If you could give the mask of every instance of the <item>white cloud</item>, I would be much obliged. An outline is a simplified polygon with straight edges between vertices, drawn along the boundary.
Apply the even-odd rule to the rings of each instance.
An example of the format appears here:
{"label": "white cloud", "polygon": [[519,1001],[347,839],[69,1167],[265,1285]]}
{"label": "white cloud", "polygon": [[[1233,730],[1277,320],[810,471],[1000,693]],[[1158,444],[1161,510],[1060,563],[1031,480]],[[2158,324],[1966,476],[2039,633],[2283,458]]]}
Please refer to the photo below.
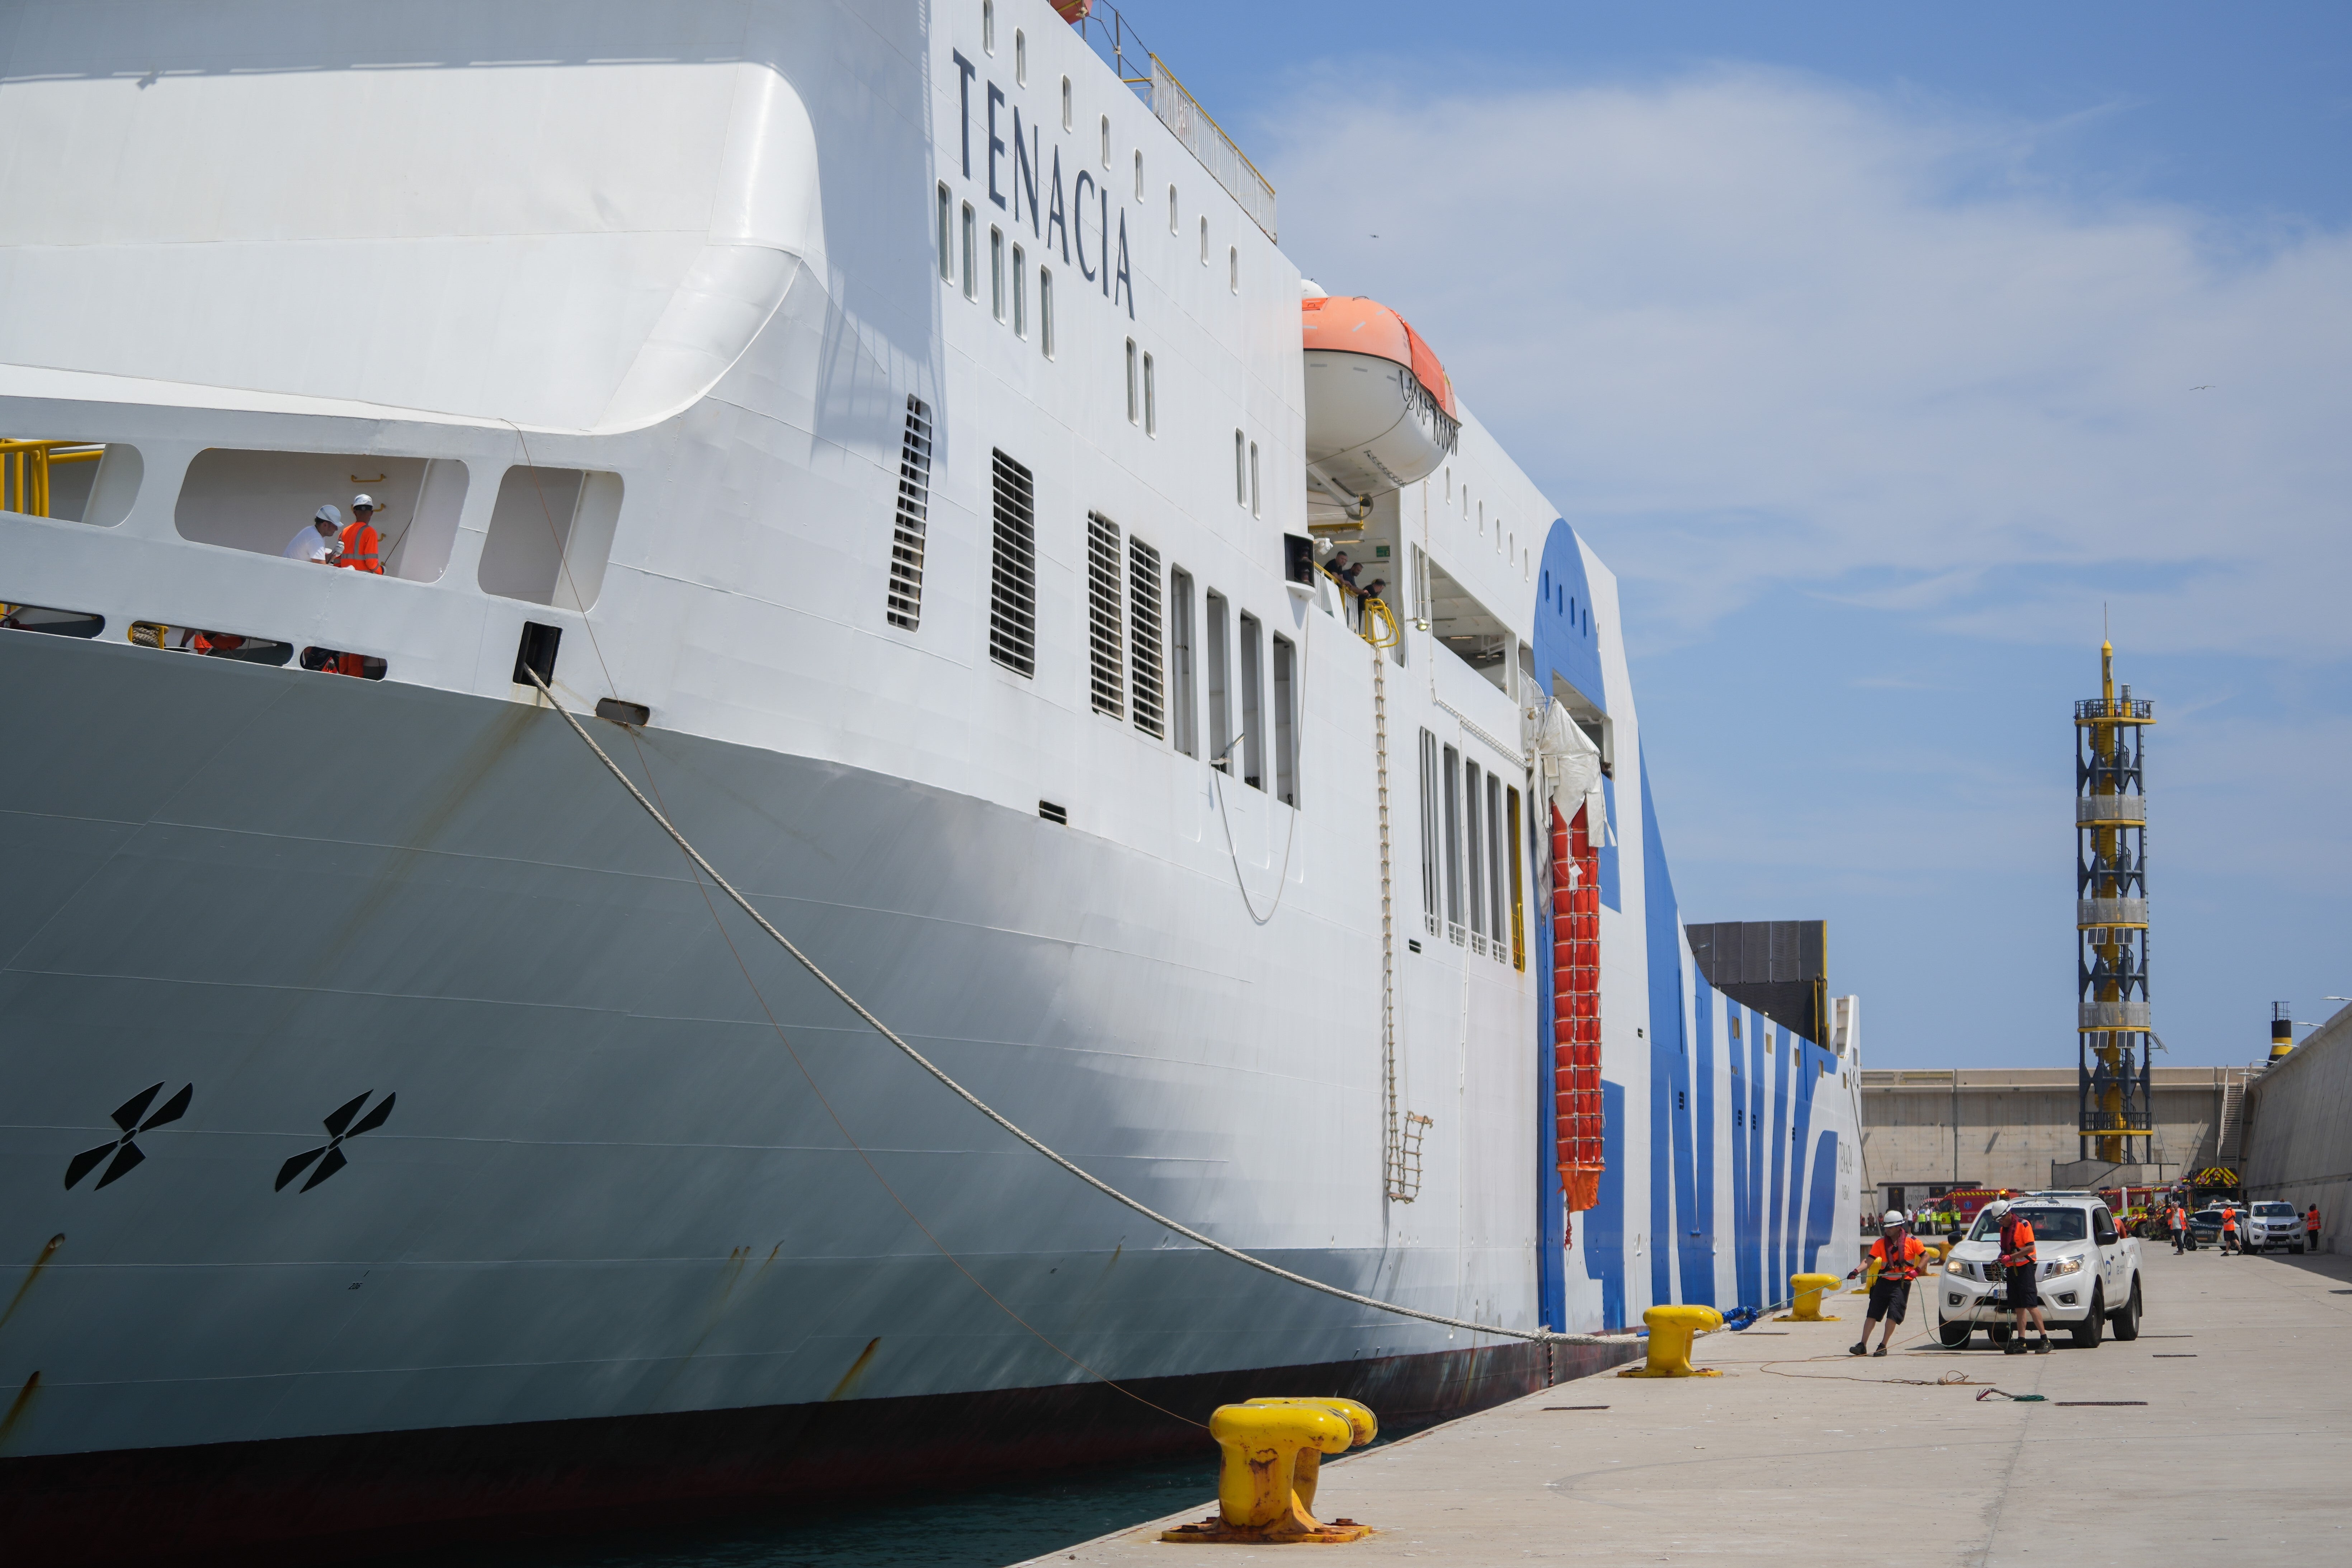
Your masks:
{"label": "white cloud", "polygon": [[2151,204],[2085,204],[2033,177],[2042,132],[1767,72],[1720,70],[1653,87],[1570,87],[1472,100],[1311,96],[1279,127],[1272,153],[1286,247],[1325,287],[1381,296],[1407,312],[1446,361],[1463,395],[1570,518],[1688,634],[1739,604],[1793,584],[2001,640],[2079,639],[2104,599],[2136,647],[2336,658],[2352,651],[2352,623],[2335,605],[2352,573],[2352,238],[2316,230],[2224,233],[2196,211]]}

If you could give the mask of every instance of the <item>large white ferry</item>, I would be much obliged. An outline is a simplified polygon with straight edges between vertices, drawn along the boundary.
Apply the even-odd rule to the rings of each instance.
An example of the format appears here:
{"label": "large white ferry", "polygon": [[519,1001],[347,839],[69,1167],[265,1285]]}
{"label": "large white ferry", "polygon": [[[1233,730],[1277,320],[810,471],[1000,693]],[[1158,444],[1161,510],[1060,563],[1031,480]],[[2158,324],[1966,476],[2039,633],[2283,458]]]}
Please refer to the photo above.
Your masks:
{"label": "large white ferry", "polygon": [[[1184,1417],[1250,1394],[1348,1393],[1396,1423],[1480,1405],[1604,1364],[1618,1352],[1441,1327],[1303,1289],[1168,1234],[1013,1141],[876,1037],[718,897],[552,710],[534,672],[776,927],[946,1071],[1088,1173],[1218,1240],[1353,1292],[1516,1332],[1619,1328],[1657,1301],[1769,1304],[1797,1269],[1850,1266],[1856,1215],[1853,1012],[1783,928],[1682,925],[1652,804],[1611,574],[1497,444],[1394,307],[1309,281],[1278,245],[1274,191],[1118,18],[1068,0],[114,4],[0,3],[0,1539],[44,1562],[467,1531],[485,1521],[803,1498],[1199,1446]],[[289,557],[318,508],[374,499],[382,573]]]}

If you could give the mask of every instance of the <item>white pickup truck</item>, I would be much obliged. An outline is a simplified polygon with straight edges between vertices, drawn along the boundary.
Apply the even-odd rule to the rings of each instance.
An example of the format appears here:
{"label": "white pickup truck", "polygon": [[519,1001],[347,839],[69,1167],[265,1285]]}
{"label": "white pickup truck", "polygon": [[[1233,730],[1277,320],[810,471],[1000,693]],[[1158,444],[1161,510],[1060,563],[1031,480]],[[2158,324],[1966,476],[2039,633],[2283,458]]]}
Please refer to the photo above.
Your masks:
{"label": "white pickup truck", "polygon": [[[2108,1208],[2095,1193],[2055,1191],[2031,1194],[2011,1203],[2033,1227],[2038,1270],[2037,1288],[2049,1327],[2067,1329],[2076,1348],[2096,1348],[2110,1325],[2119,1341],[2138,1337],[2143,1306],[2140,1241],[2119,1232]],[[2001,1303],[2004,1283],[1999,1262],[1998,1220],[1981,1213],[1966,1237],[1953,1246],[1941,1273],[1929,1277],[1936,1289],[1939,1339],[1947,1348],[1963,1348],[1979,1328],[1998,1345],[2007,1342],[2015,1320]]]}

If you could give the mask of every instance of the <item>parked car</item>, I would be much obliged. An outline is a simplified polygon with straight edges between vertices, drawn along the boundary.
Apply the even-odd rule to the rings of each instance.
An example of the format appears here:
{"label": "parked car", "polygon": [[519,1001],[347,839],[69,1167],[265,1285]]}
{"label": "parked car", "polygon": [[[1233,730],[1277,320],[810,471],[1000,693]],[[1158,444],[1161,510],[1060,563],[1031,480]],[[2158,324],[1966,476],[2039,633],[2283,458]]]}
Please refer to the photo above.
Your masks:
{"label": "parked car", "polygon": [[2273,1247],[2283,1247],[2297,1255],[2305,1250],[2305,1234],[2302,1216],[2292,1204],[2282,1201],[2262,1201],[2252,1204],[2250,1214],[2242,1216],[2242,1226],[2246,1227],[2244,1241],[2248,1250],[2266,1251]]}
{"label": "parked car", "polygon": [[2195,1211],[2189,1218],[2189,1228],[2195,1245],[2219,1245],[2222,1215],[2219,1206]]}

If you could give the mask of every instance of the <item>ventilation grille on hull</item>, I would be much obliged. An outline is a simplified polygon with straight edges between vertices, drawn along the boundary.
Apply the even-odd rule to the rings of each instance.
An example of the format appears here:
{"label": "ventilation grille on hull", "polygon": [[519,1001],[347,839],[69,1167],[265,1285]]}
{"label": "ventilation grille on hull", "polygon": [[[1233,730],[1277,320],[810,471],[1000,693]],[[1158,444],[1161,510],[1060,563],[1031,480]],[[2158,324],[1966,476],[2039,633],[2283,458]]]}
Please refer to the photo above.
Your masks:
{"label": "ventilation grille on hull", "polygon": [[1031,471],[998,450],[992,454],[993,501],[993,543],[990,637],[991,658],[1023,677],[1034,677],[1035,659],[1035,598],[1034,488]]}
{"label": "ventilation grille on hull", "polygon": [[927,405],[919,397],[908,396],[894,530],[887,616],[890,624],[910,631],[918,628],[919,618],[932,449],[930,421]]}
{"label": "ventilation grille on hull", "polygon": [[1087,574],[1092,703],[1095,711],[1118,720],[1125,715],[1123,672],[1125,652],[1121,612],[1119,532],[1118,525],[1097,513],[1087,514]]}
{"label": "ventilation grille on hull", "polygon": [[1157,739],[1164,736],[1163,656],[1160,554],[1155,548],[1131,537],[1129,544],[1130,629],[1133,721],[1139,730]]}

